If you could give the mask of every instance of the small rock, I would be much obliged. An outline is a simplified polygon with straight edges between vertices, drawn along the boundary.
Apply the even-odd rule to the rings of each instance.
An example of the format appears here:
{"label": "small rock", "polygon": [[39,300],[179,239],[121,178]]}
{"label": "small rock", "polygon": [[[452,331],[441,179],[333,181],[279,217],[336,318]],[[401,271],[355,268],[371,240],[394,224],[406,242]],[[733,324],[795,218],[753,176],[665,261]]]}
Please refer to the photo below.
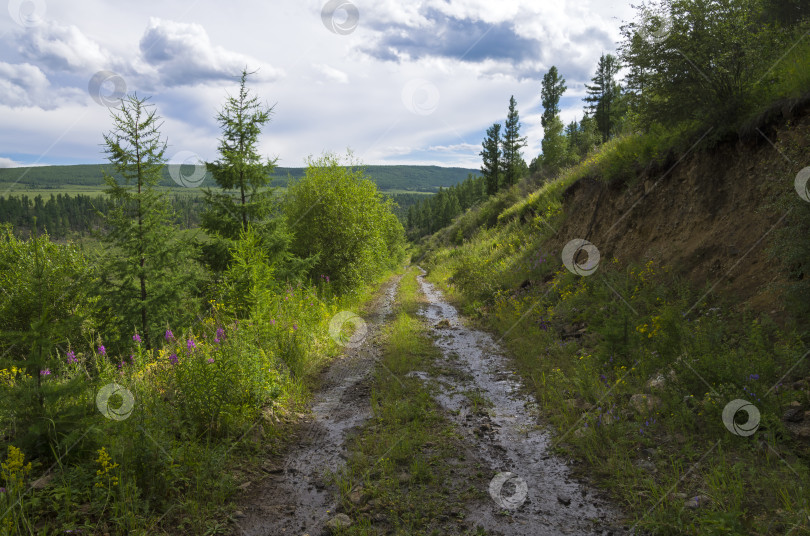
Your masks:
{"label": "small rock", "polygon": [[804,411],[802,411],[801,407],[789,407],[785,412],[783,416],[783,420],[789,422],[801,422],[804,418]]}
{"label": "small rock", "polygon": [[452,326],[451,325],[448,319],[443,319],[434,326],[438,329],[448,329]]}
{"label": "small rock", "polygon": [[245,518],[246,516],[242,511],[238,510],[233,513],[233,517],[239,519]]}
{"label": "small rock", "polygon": [[656,473],[657,469],[656,465],[652,462],[647,460],[642,459],[637,461],[633,465],[639,469],[644,471],[648,473]]}
{"label": "small rock", "polygon": [[327,529],[334,533],[340,528],[345,528],[351,526],[352,522],[350,518],[346,514],[340,513],[335,516],[326,523],[325,525]]}
{"label": "small rock", "polygon": [[701,508],[706,506],[710,503],[710,499],[704,495],[698,495],[687,500],[684,504],[684,508],[696,509]]}
{"label": "small rock", "polygon": [[646,382],[645,387],[648,390],[658,390],[662,389],[665,385],[666,381],[664,375],[660,373],[658,373],[655,375]]}
{"label": "small rock", "polygon": [[674,500],[679,500],[684,501],[687,499],[687,495],[684,493],[677,492],[671,494],[671,498]]}
{"label": "small rock", "polygon": [[362,489],[357,489],[349,493],[349,499],[353,504],[357,505],[361,503],[362,502],[363,494]]}
{"label": "small rock", "polygon": [[638,414],[648,414],[661,405],[661,400],[657,396],[638,393],[631,396],[630,401],[630,405]]}
{"label": "small rock", "polygon": [[571,497],[566,494],[558,494],[557,497],[558,502],[565,506],[569,506],[570,505],[572,500]]}
{"label": "small rock", "polygon": [[243,491],[245,491],[251,486],[251,482],[249,481],[246,482],[238,486],[239,489]]}
{"label": "small rock", "polygon": [[30,484],[31,488],[36,489],[43,489],[54,479],[54,474],[50,473],[42,476]]}

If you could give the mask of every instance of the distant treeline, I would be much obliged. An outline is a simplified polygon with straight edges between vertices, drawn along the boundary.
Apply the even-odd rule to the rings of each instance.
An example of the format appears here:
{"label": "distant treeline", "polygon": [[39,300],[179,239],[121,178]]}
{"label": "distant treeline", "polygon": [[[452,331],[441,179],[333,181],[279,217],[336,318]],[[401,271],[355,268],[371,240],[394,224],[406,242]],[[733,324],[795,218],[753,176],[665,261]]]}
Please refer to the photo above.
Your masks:
{"label": "distant treeline", "polygon": [[[395,165],[393,166],[365,166],[366,175],[375,182],[380,190],[402,190],[420,192],[434,192],[440,187],[449,187],[461,182],[471,170],[462,168],[449,168],[434,166]],[[31,189],[60,189],[67,185],[86,186],[103,186],[102,165],[49,166],[0,169],[0,184],[19,184]],[[305,168],[295,168],[277,167],[273,172],[270,186],[285,187],[290,179],[297,180],[304,176]],[[171,187],[183,187],[172,178],[170,171],[179,167],[171,163],[162,169],[163,177],[158,186]],[[182,165],[175,176],[192,178],[194,173],[194,165]],[[199,184],[194,183],[193,186],[210,187],[216,186],[209,173]]]}
{"label": "distant treeline", "polygon": [[405,225],[409,238],[414,239],[430,234],[450,224],[452,219],[487,197],[485,178],[469,174],[467,179],[456,185],[446,189],[441,188],[437,194],[420,200],[416,203],[408,207]]}
{"label": "distant treeline", "polygon": [[[53,238],[60,239],[72,234],[85,235],[100,228],[103,223],[99,213],[108,213],[112,202],[106,195],[86,195],[82,194],[70,195],[61,193],[44,198],[41,194],[31,197],[27,195],[0,197],[0,223],[11,223],[16,234],[22,236],[29,236],[33,228],[35,219],[39,233],[46,231]],[[195,195],[169,194],[169,200],[178,219],[177,224],[184,229],[199,227],[200,215],[204,201],[203,197]],[[408,210],[430,196],[423,194],[387,194],[398,204],[394,212],[404,225],[407,220]]]}
{"label": "distant treeline", "polygon": [[[104,195],[91,196],[79,194],[75,195],[57,194],[46,199],[39,194],[32,198],[27,195],[0,197],[0,223],[11,223],[17,235],[28,236],[33,229],[35,220],[38,232],[46,232],[53,238],[64,238],[71,234],[85,235],[100,228],[103,220],[99,213],[107,213],[113,205],[111,199]],[[173,195],[168,198],[178,218],[177,224],[182,228],[191,228],[199,225],[199,216],[203,201],[202,197],[189,195]]]}

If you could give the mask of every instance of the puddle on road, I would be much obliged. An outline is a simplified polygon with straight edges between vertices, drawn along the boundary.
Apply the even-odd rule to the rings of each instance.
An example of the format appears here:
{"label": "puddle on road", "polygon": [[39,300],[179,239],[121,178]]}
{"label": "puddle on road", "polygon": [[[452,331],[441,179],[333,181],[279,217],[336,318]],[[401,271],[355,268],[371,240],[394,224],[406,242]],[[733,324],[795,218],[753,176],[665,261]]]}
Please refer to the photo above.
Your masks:
{"label": "puddle on road", "polygon": [[[619,513],[591,488],[571,477],[569,468],[560,459],[549,454],[550,434],[539,426],[536,403],[520,391],[520,378],[511,372],[509,362],[499,351],[496,343],[489,334],[464,326],[456,309],[444,300],[440,291],[419,276],[421,287],[429,302],[419,313],[433,326],[444,320],[449,321],[449,327],[433,327],[438,336],[435,343],[443,352],[445,362],[436,364],[454,373],[433,378],[438,384],[435,396],[471,444],[475,456],[489,464],[493,478],[497,473],[511,472],[525,482],[526,499],[509,516],[499,515],[505,509],[493,500],[483,508],[477,507],[468,512],[468,520],[496,533],[520,536],[573,534],[582,535],[625,534],[618,526]],[[522,496],[522,482],[511,477],[503,486],[499,495],[507,506],[513,506]]]}

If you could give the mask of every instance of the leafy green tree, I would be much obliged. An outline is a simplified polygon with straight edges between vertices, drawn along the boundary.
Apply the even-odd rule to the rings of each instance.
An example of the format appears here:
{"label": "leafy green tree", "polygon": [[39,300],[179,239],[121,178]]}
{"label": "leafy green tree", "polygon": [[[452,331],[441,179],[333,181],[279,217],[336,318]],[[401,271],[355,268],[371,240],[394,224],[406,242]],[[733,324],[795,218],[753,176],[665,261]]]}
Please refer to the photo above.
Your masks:
{"label": "leafy green tree", "polygon": [[303,178],[290,184],[284,203],[284,213],[289,227],[296,235],[291,250],[300,257],[317,257],[308,274],[314,278],[321,274],[329,275],[341,290],[353,290],[402,260],[404,252],[404,229],[392,211],[393,202],[378,191],[375,183],[369,180],[349,154],[348,163],[345,167],[337,156],[328,153],[316,159],[310,158]]}
{"label": "leafy green tree", "polygon": [[238,96],[228,96],[225,104],[216,118],[223,132],[218,148],[219,158],[213,162],[206,162],[206,167],[221,190],[220,192],[204,191],[207,208],[202,217],[202,227],[213,234],[233,240],[238,239],[241,232],[246,230],[249,222],[260,221],[267,217],[271,210],[272,192],[260,190],[269,184],[276,160],[265,159],[258,152],[259,136],[264,125],[270,121],[273,108],[262,104],[257,96],[253,95],[247,87],[247,80],[251,73],[243,69]]}
{"label": "leafy green tree", "polygon": [[586,85],[587,95],[584,100],[588,103],[587,111],[595,118],[603,142],[608,140],[614,131],[614,127],[621,113],[619,108],[621,92],[621,88],[615,79],[620,68],[617,58],[610,54],[602,54],[598,63],[597,70],[592,80],[593,85]]}
{"label": "leafy green tree", "polygon": [[107,233],[102,236],[107,247],[99,272],[99,287],[105,298],[106,310],[117,318],[118,335],[123,338],[134,328],[138,330],[147,349],[152,347],[152,335],[168,322],[179,325],[195,311],[190,305],[192,285],[196,276],[190,259],[191,251],[186,242],[179,238],[179,231],[173,223],[175,219],[166,195],[157,189],[165,162],[166,143],[160,136],[160,119],[153,106],[135,95],[130,95],[121,101],[120,110],[112,112],[113,130],[104,135],[105,147],[114,175],[104,171],[104,178],[112,205],[104,216]]}
{"label": "leafy green tree", "polygon": [[511,96],[509,104],[509,108],[504,130],[503,143],[503,170],[504,185],[508,187],[517,183],[526,170],[526,165],[521,155],[520,149],[527,146],[527,137],[520,137],[520,130],[521,126],[514,96]]}
{"label": "leafy green tree", "polygon": [[543,112],[541,118],[541,124],[544,130],[544,137],[542,141],[543,166],[553,173],[565,164],[567,153],[567,141],[564,135],[564,126],[560,118],[560,100],[567,88],[565,79],[560,76],[556,66],[552,66],[543,78],[541,93]]}
{"label": "leafy green tree", "polygon": [[622,62],[630,67],[626,83],[633,93],[632,104],[639,116],[638,125],[645,129],[656,123],[669,126],[681,123],[714,127],[717,136],[734,129],[752,109],[758,99],[759,92],[767,91],[768,83],[767,76],[774,64],[787,48],[788,34],[765,22],[763,0],[662,0],[651,6],[639,6],[636,20],[622,27],[624,38],[621,47]]}
{"label": "leafy green tree", "polygon": [[483,161],[481,171],[484,177],[486,186],[486,194],[489,196],[494,195],[499,190],[500,186],[502,171],[501,165],[502,163],[501,140],[500,133],[501,125],[495,122],[486,132],[487,137],[482,143],[483,150],[479,153],[482,157]]}

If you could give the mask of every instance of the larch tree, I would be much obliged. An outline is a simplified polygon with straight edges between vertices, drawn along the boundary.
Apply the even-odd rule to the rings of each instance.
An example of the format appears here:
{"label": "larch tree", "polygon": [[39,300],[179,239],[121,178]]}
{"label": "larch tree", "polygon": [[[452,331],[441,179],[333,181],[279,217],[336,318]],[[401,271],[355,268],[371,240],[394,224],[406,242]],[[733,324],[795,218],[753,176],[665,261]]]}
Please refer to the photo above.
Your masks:
{"label": "larch tree", "polygon": [[187,303],[178,307],[194,276],[186,267],[191,265],[189,248],[179,237],[167,195],[157,189],[165,162],[166,141],[160,135],[161,121],[153,106],[134,94],[121,100],[120,108],[111,112],[114,128],[104,136],[104,147],[114,174],[103,171],[111,206],[103,216],[108,232],[102,236],[107,249],[100,263],[99,284],[108,313],[117,320],[119,337],[125,338],[128,331],[134,327],[148,350],[152,348],[152,334],[168,321],[177,321],[192,309]]}

